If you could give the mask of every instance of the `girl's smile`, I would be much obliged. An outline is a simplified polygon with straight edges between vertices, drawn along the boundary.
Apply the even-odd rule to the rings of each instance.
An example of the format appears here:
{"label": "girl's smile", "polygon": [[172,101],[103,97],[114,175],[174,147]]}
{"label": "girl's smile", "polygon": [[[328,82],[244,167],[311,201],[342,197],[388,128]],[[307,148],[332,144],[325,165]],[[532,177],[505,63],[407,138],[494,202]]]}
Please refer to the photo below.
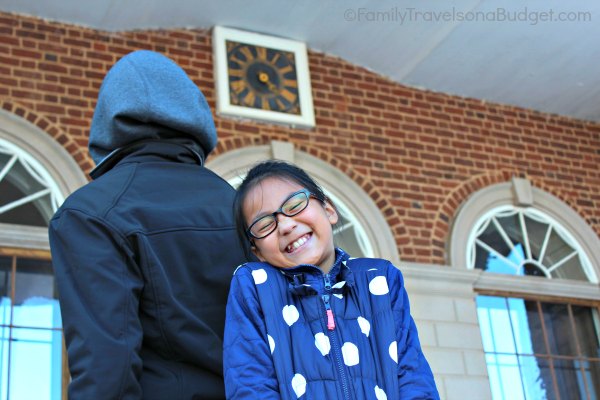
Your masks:
{"label": "girl's smile", "polygon": [[311,234],[306,234],[308,235],[304,235],[286,247],[286,252],[291,253],[296,250],[298,249],[308,241],[311,236]]}
{"label": "girl's smile", "polygon": [[[337,222],[338,216],[334,208],[328,201],[322,202],[311,196],[305,209],[297,214],[290,217],[280,213],[276,214],[277,226],[271,234],[260,239],[253,239],[253,251],[258,258],[280,268],[287,268],[302,264],[310,264],[315,265],[322,269],[324,273],[328,272],[335,260],[332,225]],[[243,203],[243,210],[247,225],[251,225],[257,218],[269,214],[282,207],[282,203],[289,199],[290,195],[304,188],[295,182],[274,177],[263,180],[249,191]]]}

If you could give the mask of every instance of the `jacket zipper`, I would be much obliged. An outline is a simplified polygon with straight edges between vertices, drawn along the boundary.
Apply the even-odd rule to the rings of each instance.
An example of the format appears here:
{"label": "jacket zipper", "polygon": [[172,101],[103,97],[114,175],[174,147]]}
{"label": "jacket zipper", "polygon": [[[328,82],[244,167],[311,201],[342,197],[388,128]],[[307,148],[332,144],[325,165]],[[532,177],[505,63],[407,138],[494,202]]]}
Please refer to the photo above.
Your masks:
{"label": "jacket zipper", "polygon": [[324,278],[324,282],[326,294],[322,295],[323,304],[324,303],[327,327],[328,328],[327,333],[330,339],[332,349],[334,354],[334,358],[340,375],[340,379],[344,395],[346,399],[350,399],[346,374],[344,366],[342,362],[341,347],[337,345],[337,335],[335,331],[335,321],[329,300],[330,300],[331,283],[329,275],[325,273]]}

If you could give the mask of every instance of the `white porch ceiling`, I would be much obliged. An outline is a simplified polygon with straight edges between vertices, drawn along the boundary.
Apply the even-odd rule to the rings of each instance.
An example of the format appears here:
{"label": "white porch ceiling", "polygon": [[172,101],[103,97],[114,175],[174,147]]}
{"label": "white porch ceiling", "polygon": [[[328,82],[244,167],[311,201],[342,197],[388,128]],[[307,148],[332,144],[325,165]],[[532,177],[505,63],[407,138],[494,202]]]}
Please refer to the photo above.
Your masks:
{"label": "white porch ceiling", "polygon": [[[209,28],[215,25],[222,25],[305,41],[310,49],[336,56],[380,74],[405,85],[568,116],[585,120],[600,121],[600,2],[592,0],[567,1],[561,0],[530,0],[526,2],[459,0],[452,3],[446,1],[368,0],[255,0],[168,0],[0,0],[0,10],[28,15],[110,31],[168,28]],[[573,21],[558,21],[559,17]]]}

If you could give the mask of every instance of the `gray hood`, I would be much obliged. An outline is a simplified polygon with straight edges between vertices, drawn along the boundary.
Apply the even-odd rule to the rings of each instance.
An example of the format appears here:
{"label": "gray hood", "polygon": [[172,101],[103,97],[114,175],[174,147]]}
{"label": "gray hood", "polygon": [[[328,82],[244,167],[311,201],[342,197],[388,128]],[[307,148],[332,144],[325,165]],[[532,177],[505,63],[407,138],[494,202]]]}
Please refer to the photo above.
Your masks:
{"label": "gray hood", "polygon": [[119,60],[108,72],[101,86],[90,130],[89,151],[94,161],[98,164],[116,150],[140,140],[165,140],[190,139],[200,145],[206,157],[217,144],[217,136],[211,111],[203,94],[178,65],[168,58],[156,52],[141,50],[129,54]]}

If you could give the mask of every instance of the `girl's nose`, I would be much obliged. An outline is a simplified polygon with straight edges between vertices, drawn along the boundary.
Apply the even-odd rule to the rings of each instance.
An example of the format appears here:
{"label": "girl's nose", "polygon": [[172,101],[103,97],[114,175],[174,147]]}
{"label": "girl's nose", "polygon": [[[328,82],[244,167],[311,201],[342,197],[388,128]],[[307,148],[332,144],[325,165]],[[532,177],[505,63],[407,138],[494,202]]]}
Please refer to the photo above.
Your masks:
{"label": "girl's nose", "polygon": [[285,214],[280,214],[276,217],[278,217],[278,228],[281,235],[284,235],[290,233],[297,225],[296,221],[295,221],[294,217],[290,217],[283,215]]}

